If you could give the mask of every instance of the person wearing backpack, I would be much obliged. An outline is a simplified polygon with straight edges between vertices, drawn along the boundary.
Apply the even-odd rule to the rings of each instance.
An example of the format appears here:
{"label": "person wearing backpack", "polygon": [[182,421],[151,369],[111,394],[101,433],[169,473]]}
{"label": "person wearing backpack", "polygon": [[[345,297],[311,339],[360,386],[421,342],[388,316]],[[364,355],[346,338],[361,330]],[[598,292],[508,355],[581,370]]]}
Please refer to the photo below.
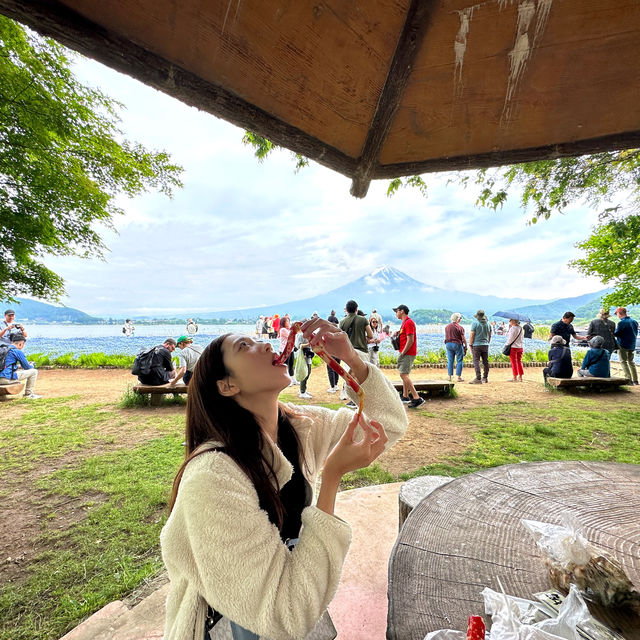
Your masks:
{"label": "person wearing backpack", "polygon": [[176,348],[177,344],[175,340],[171,338],[167,338],[162,345],[159,345],[143,351],[136,356],[132,370],[132,375],[137,375],[140,383],[145,385],[156,386],[167,384],[175,379],[175,371],[173,367],[172,359],[171,355]]}
{"label": "person wearing backpack", "polygon": [[[17,381],[26,381],[24,397],[30,399],[38,399],[43,396],[35,394],[34,390],[38,372],[27,360],[22,351],[26,341],[26,337],[20,333],[12,333],[10,336],[10,346],[0,345],[0,384],[10,384]],[[21,370],[17,369],[21,366]]]}
{"label": "person wearing backpack", "polygon": [[607,349],[603,348],[604,340],[602,336],[596,335],[588,342],[591,348],[587,351],[583,360],[582,365],[578,372],[578,377],[597,377],[606,378],[610,377],[610,353]]}

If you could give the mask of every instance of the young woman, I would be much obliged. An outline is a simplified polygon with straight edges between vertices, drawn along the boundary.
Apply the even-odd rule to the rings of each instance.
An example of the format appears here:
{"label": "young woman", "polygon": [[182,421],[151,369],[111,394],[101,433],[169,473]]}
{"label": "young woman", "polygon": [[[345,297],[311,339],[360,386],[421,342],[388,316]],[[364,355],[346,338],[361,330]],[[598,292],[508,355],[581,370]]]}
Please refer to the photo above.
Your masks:
{"label": "young woman", "polygon": [[[161,534],[162,555],[171,580],[164,640],[203,640],[207,618],[214,610],[230,621],[235,640],[263,637],[281,640],[304,638],[314,628],[335,593],[351,536],[349,524],[334,516],[334,504],[342,474],[369,465],[383,450],[402,435],[407,425],[406,413],[394,388],[378,369],[363,362],[339,327],[319,318],[305,323],[302,329],[312,348],[318,345],[347,364],[365,392],[364,416],[359,419],[345,407],[337,411],[313,406],[281,405],[277,395],[290,383],[286,365],[273,365],[275,357],[270,345],[241,335],[227,334],[216,339],[204,350],[191,379],[187,408],[186,458],[174,481],[170,516]],[[322,469],[322,483],[314,506],[312,497],[318,471]]]}
{"label": "young woman", "polygon": [[372,314],[369,322],[372,332],[372,338],[368,339],[368,348],[369,362],[379,367],[379,345],[383,338],[382,331],[382,327],[380,327],[379,322],[376,316]]}
{"label": "young woman", "polygon": [[[280,342],[280,353],[284,350],[286,344],[290,333],[290,319],[288,316],[284,316],[280,321],[278,335]],[[294,373],[294,362],[295,358],[294,351],[292,351],[289,356],[286,362],[287,367],[291,380],[290,385],[297,384],[293,377]]]}
{"label": "young woman", "polygon": [[522,362],[522,355],[524,350],[523,331],[519,321],[515,319],[509,319],[509,330],[506,337],[506,344],[511,346],[509,356],[512,368],[513,378],[510,382],[522,382],[522,377],[524,372]]}

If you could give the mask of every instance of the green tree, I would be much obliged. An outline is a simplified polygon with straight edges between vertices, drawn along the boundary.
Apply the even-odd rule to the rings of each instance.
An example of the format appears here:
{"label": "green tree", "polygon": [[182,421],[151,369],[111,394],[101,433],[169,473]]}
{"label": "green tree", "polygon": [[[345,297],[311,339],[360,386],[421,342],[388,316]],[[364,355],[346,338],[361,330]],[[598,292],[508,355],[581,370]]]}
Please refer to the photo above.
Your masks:
{"label": "green tree", "polygon": [[[584,274],[597,277],[615,289],[603,299],[604,305],[628,305],[640,303],[640,172],[640,149],[629,149],[584,156],[526,163],[489,171],[485,170],[476,173],[475,182],[481,189],[477,201],[479,205],[495,209],[503,205],[510,193],[518,192],[522,208],[532,211],[530,223],[548,219],[554,214],[562,213],[571,205],[581,202],[600,212],[599,221],[590,237],[576,245],[585,253],[584,257],[572,261],[570,265]],[[458,176],[462,183],[468,182],[470,176]]]}
{"label": "green tree", "polygon": [[44,265],[42,259],[48,255],[71,255],[102,258],[106,248],[96,228],[99,224],[113,229],[113,217],[124,212],[115,204],[116,195],[123,194],[130,197],[153,188],[171,197],[174,189],[182,186],[179,178],[182,168],[172,163],[167,153],[149,151],[141,145],[124,140],[118,127],[121,105],[99,91],[81,84],[71,72],[69,53],[55,41],[38,37],[11,20],[0,15],[0,300],[23,294],[56,300],[65,292],[63,279]]}

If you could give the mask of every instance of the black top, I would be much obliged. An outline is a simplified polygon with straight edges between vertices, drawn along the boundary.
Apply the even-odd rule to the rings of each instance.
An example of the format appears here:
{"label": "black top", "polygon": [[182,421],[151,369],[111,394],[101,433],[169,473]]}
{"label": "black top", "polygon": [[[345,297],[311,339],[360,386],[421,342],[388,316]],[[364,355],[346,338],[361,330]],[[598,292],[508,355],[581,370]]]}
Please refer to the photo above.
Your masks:
{"label": "black top", "polygon": [[334,315],[331,315],[327,317],[328,321],[334,324],[339,324],[339,322],[338,318]]}
{"label": "black top", "polygon": [[552,377],[561,378],[571,378],[573,374],[573,369],[571,351],[567,346],[559,346],[557,347],[552,347],[548,353],[548,358],[551,363],[549,375]]}
{"label": "black top", "polygon": [[570,345],[570,341],[572,336],[576,337],[575,329],[571,323],[567,324],[560,320],[552,325],[550,329],[550,333],[554,335],[558,335],[562,337],[565,341],[567,347],[571,346]]}
{"label": "black top", "polygon": [[528,322],[527,323],[523,325],[524,337],[525,338],[531,338],[533,335],[534,331],[534,327]]}
{"label": "black top", "polygon": [[157,386],[162,385],[170,380],[170,373],[173,369],[171,358],[171,353],[163,344],[155,347],[152,363],[151,370],[148,374],[139,374],[138,377],[142,384]]}
{"label": "black top", "polygon": [[312,494],[312,489],[302,472],[300,464],[300,457],[297,439],[293,429],[286,419],[281,416],[278,435],[278,445],[284,455],[293,467],[293,473],[291,479],[280,489],[280,496],[284,509],[284,516],[283,523],[280,533],[283,541],[298,537],[302,526],[301,517],[303,509],[311,504]]}

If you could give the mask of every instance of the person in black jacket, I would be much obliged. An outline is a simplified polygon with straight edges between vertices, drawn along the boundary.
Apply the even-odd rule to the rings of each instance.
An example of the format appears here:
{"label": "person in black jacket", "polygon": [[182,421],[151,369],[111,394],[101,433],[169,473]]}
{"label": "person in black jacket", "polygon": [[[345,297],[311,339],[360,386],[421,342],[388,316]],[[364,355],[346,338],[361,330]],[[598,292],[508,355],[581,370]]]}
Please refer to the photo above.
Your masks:
{"label": "person in black jacket", "polygon": [[141,384],[153,386],[160,386],[172,381],[175,377],[175,372],[172,361],[172,354],[177,345],[176,341],[172,338],[167,338],[162,345],[155,346],[154,350],[151,368],[148,374],[138,374],[138,379]]}
{"label": "person in black jacket", "polygon": [[572,363],[571,350],[565,346],[565,341],[561,336],[557,335],[551,339],[551,348],[548,353],[548,367],[542,370],[545,382],[548,376],[559,378],[571,378],[573,374],[573,367]]}

